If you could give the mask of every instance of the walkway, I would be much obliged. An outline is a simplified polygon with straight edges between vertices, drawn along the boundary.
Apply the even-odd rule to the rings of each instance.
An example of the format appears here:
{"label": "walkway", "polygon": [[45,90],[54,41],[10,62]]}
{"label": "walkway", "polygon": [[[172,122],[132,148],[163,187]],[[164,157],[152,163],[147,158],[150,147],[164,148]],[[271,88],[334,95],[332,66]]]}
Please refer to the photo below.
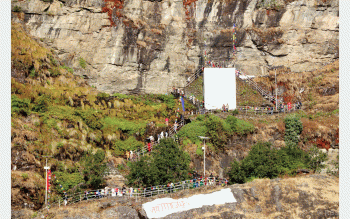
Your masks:
{"label": "walkway", "polygon": [[[57,206],[60,207],[65,205],[74,204],[78,202],[90,200],[96,200],[102,198],[113,198],[117,199],[126,198],[133,198],[137,200],[142,197],[150,197],[155,196],[161,194],[167,194],[174,193],[178,192],[182,190],[195,189],[206,186],[210,187],[227,186],[228,182],[229,181],[225,178],[206,177],[208,178],[202,179],[200,178],[178,182],[170,186],[170,184],[166,185],[162,185],[154,186],[143,188],[131,188],[133,187],[123,189],[121,188],[107,188],[95,190],[91,190],[82,192],[75,193],[53,201],[48,203],[50,208]],[[65,204],[64,200],[66,200],[66,204]]]}

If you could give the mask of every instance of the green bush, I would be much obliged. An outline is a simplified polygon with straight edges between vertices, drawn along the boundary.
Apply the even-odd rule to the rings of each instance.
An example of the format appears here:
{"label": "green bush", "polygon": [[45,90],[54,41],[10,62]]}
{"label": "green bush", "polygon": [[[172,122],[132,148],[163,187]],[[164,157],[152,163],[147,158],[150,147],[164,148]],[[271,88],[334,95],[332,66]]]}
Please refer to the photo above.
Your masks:
{"label": "green bush", "polygon": [[25,98],[24,99],[20,99],[17,95],[11,95],[11,113],[12,115],[17,113],[18,114],[24,116],[28,116],[30,113],[30,100]]}
{"label": "green bush", "polygon": [[92,109],[88,109],[90,110],[77,110],[75,111],[75,115],[81,117],[87,126],[91,128],[92,129],[96,130],[97,129],[101,129],[103,125],[102,124],[100,121],[100,120],[102,116],[99,112]]}
{"label": "green bush", "polygon": [[84,181],[89,187],[95,189],[100,188],[104,185],[105,181],[104,177],[103,176],[107,168],[105,160],[105,153],[102,149],[98,149],[94,155],[90,152],[88,152],[81,160],[81,165],[83,168]]}
{"label": "green bush", "polygon": [[229,125],[231,133],[232,132],[236,132],[237,130],[237,120],[239,120],[235,117],[230,115],[226,118],[225,122]]}
{"label": "green bush", "polygon": [[21,12],[22,10],[22,8],[21,7],[16,5],[15,7],[14,5],[13,12]]}
{"label": "green bush", "polygon": [[291,116],[286,117],[284,121],[285,125],[285,132],[284,141],[285,139],[286,146],[293,147],[297,147],[297,145],[299,141],[299,136],[301,133],[303,129],[303,126],[301,120],[300,122],[300,118],[295,115],[291,115]]}
{"label": "green bush", "polygon": [[135,162],[130,162],[130,172],[127,176],[128,184],[139,187],[144,186],[158,185],[162,185],[166,184],[170,182],[176,182],[188,179],[190,170],[189,168],[190,160],[190,155],[180,149],[179,145],[175,143],[173,139],[169,138],[160,141],[160,144],[156,145],[153,151],[153,156],[142,156],[140,160]]}
{"label": "green bush", "polygon": [[122,132],[127,134],[130,135],[138,133],[141,135],[143,135],[145,133],[147,121],[138,122],[134,121],[130,121],[123,119],[117,118],[107,117],[102,120],[103,128],[102,126],[102,130],[105,132],[114,132],[118,130],[121,130]]}
{"label": "green bush", "polygon": [[60,68],[54,67],[48,70],[50,72],[50,76],[55,77],[57,77],[61,75],[61,73],[59,69]]}
{"label": "green bush", "polygon": [[236,133],[240,135],[244,135],[247,134],[252,133],[255,129],[254,125],[248,122],[243,120],[237,119]]}
{"label": "green bush", "polygon": [[206,136],[210,138],[209,142],[211,142],[216,149],[223,149],[225,144],[226,144],[227,138],[227,132],[231,130],[228,124],[223,121],[225,120],[223,120],[217,116],[209,114],[210,115],[206,115],[204,123],[207,129],[207,134]]}
{"label": "green bush", "polygon": [[[72,188],[77,185],[81,183],[84,183],[84,179],[82,174],[78,172],[74,173],[70,173],[66,172],[56,171],[55,174],[57,181],[58,179],[59,184],[61,184],[63,189],[66,191],[70,190]],[[60,189],[57,191],[62,194],[64,192]],[[58,184],[56,181],[56,187],[59,188]]]}
{"label": "green bush", "polygon": [[314,146],[310,149],[309,154],[310,159],[309,164],[309,166],[313,171],[318,173],[321,172],[322,169],[326,167],[325,163],[324,163],[328,158],[327,159],[327,154],[323,152],[315,146]]}
{"label": "green bush", "polygon": [[52,100],[50,95],[44,94],[40,96],[38,96],[40,97],[36,99],[34,103],[35,103],[32,109],[33,111],[43,113],[48,111],[48,106],[50,105],[51,101]]}
{"label": "green bush", "polygon": [[199,121],[196,120],[182,127],[178,132],[178,136],[181,138],[187,138],[191,140],[193,142],[197,144],[200,144],[201,140],[197,137],[200,136],[205,136],[207,132],[207,128],[204,124],[203,122]]}
{"label": "green bush", "polygon": [[230,132],[232,133],[236,133],[240,135],[243,135],[251,133],[255,130],[255,126],[250,123],[243,120],[237,119],[236,117],[229,115],[226,119],[225,121],[228,125],[230,128]]}
{"label": "green bush", "polygon": [[239,111],[236,109],[232,111],[232,115],[235,116],[239,114]]}
{"label": "green bush", "polygon": [[82,68],[85,69],[86,67],[86,61],[82,58],[80,56],[79,61],[79,63]]}
{"label": "green bush", "polygon": [[22,179],[25,181],[29,178],[28,174],[26,173],[22,173],[24,174],[21,174]]}
{"label": "green bush", "polygon": [[308,168],[310,163],[309,155],[298,147],[284,147],[279,150],[272,148],[270,143],[266,142],[260,142],[254,145],[253,145],[247,157],[246,157],[240,162],[236,161],[231,164],[231,168],[228,173],[231,183],[246,183],[249,179],[258,178],[275,178],[281,175],[287,174],[292,175],[296,173],[298,169]]}
{"label": "green bush", "polygon": [[36,78],[38,75],[38,73],[34,70],[36,69],[32,69],[30,72],[29,76],[32,78]]}
{"label": "green bush", "polygon": [[66,70],[70,73],[73,74],[74,72],[74,70],[73,69],[68,67],[69,66],[62,65],[64,66],[60,66],[60,68],[62,68]]}
{"label": "green bush", "polygon": [[176,101],[176,100],[173,95],[159,95],[157,98],[165,103],[169,109],[171,109],[175,107]]}
{"label": "green bush", "polygon": [[125,151],[136,150],[134,149],[142,148],[144,144],[143,143],[138,141],[132,136],[127,139],[128,140],[123,141],[121,140],[117,140],[114,144],[114,148],[115,152],[117,155],[121,155],[125,153]]}

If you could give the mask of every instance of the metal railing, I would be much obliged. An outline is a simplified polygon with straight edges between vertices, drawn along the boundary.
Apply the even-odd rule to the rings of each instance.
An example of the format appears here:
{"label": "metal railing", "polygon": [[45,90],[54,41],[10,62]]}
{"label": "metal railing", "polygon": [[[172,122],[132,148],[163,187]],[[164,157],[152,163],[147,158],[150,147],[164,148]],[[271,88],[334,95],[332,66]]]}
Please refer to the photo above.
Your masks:
{"label": "metal railing", "polygon": [[227,186],[228,182],[229,181],[225,178],[208,177],[204,179],[199,178],[190,180],[186,180],[179,182],[166,185],[160,185],[143,188],[131,188],[133,187],[125,188],[110,188],[100,189],[74,193],[63,197],[59,197],[52,201],[49,205],[50,208],[55,207],[59,207],[73,204],[84,201],[95,200],[103,198],[113,198],[120,199],[133,198],[137,200],[142,197],[151,197],[156,196],[162,194],[170,194],[178,192],[184,190],[201,188],[208,187]]}

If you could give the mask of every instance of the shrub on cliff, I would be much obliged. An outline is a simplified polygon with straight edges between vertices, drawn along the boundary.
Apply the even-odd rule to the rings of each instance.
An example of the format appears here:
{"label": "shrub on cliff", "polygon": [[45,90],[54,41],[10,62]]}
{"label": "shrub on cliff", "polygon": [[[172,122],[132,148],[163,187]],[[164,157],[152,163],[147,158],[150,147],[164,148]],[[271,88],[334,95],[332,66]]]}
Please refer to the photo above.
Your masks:
{"label": "shrub on cliff", "polygon": [[243,135],[248,134],[253,132],[255,128],[254,125],[246,121],[238,119],[235,117],[230,115],[226,118],[225,122],[229,125],[231,133],[235,133],[239,135]]}
{"label": "shrub on cliff", "polygon": [[303,127],[302,123],[298,117],[294,115],[293,115],[285,118],[284,123],[285,121],[285,134],[284,138],[285,140],[286,146],[291,147],[297,147],[297,145],[299,141],[299,136],[301,133],[303,129]]}
{"label": "shrub on cliff", "polygon": [[17,113],[18,114],[24,116],[26,116],[30,114],[30,100],[25,98],[21,99],[16,95],[11,95],[11,114],[13,115]]}
{"label": "shrub on cliff", "polygon": [[215,148],[219,149],[223,149],[223,148],[226,143],[227,139],[227,135],[230,128],[227,123],[226,123],[220,118],[214,115],[207,115],[205,118],[204,125],[206,126],[207,130],[207,134],[206,136],[210,138],[209,142],[213,144]]}
{"label": "shrub on cliff", "polygon": [[200,144],[201,140],[197,137],[200,136],[205,136],[207,132],[207,127],[203,125],[205,124],[203,122],[199,121],[196,120],[186,125],[182,128],[180,130],[177,135],[181,138],[187,138],[191,140],[191,142]]}
{"label": "shrub on cliff", "polygon": [[235,162],[231,164],[231,168],[228,172],[230,179],[230,183],[244,183],[248,181],[253,178],[275,178],[281,175],[290,174],[294,174],[298,169],[309,168],[309,155],[305,152],[299,148],[295,147],[284,147],[279,150],[271,147],[271,143],[267,142],[260,142],[254,145],[253,145],[247,157],[246,157],[240,162],[235,161]]}
{"label": "shrub on cliff", "polygon": [[114,150],[116,155],[121,155],[125,153],[127,151],[138,149],[143,147],[143,143],[139,141],[138,141],[132,136],[127,139],[128,140],[123,141],[121,140],[117,140],[114,144]]}
{"label": "shrub on cliff", "polygon": [[130,172],[127,177],[129,185],[133,185],[138,187],[142,186],[163,185],[169,182],[177,182],[183,180],[188,179],[188,174],[190,171],[189,167],[190,161],[190,155],[180,149],[179,145],[175,143],[173,139],[169,138],[160,141],[160,144],[156,145],[152,152],[152,156],[142,156],[140,160],[135,162],[130,163]]}
{"label": "shrub on cliff", "polygon": [[90,152],[85,155],[81,160],[81,162],[83,169],[84,180],[86,184],[87,185],[91,188],[101,188],[101,187],[105,182],[103,175],[107,168],[105,160],[105,153],[102,149],[98,149],[94,155]]}
{"label": "shrub on cliff", "polygon": [[102,117],[101,114],[94,110],[92,109],[88,109],[90,110],[77,110],[75,111],[75,115],[81,117],[87,126],[91,128],[92,129],[101,129],[103,125],[102,124],[100,121],[101,117]]}

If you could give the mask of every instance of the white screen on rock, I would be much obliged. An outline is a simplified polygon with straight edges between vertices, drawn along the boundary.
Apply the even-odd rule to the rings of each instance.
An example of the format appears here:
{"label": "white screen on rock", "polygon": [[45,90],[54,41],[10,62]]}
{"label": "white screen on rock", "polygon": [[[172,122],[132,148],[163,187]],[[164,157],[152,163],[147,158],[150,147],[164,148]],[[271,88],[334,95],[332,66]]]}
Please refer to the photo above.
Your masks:
{"label": "white screen on rock", "polygon": [[204,93],[205,109],[221,109],[224,104],[228,104],[230,110],[236,109],[236,87],[235,68],[204,68]]}

